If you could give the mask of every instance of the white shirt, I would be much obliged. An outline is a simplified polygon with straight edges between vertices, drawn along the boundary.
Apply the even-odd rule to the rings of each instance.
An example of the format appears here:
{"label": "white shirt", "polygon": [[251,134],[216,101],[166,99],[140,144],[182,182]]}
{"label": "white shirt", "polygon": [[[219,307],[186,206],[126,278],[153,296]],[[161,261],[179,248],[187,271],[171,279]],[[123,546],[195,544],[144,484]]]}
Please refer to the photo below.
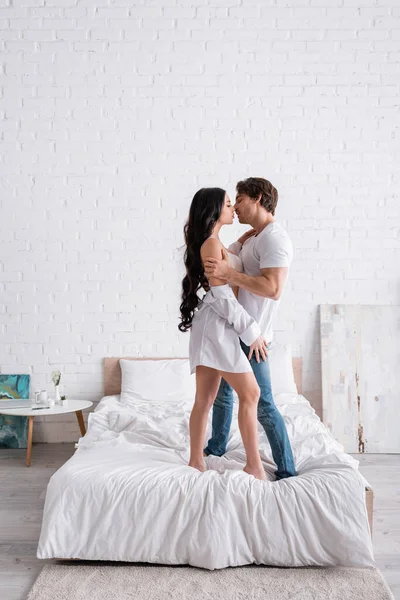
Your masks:
{"label": "white shirt", "polygon": [[[242,245],[237,241],[228,248],[233,253],[238,254],[242,261],[244,273],[250,276],[261,276],[261,269],[276,267],[289,267],[293,259],[293,248],[292,243],[287,233],[280,224],[274,221],[268,225],[257,235],[251,237]],[[238,301],[260,326],[263,335],[268,343],[272,341],[274,336],[272,326],[274,317],[280,302],[257,295],[239,287]]]}
{"label": "white shirt", "polygon": [[211,286],[210,290],[205,294],[199,307],[195,312],[192,323],[190,338],[189,351],[191,374],[195,371],[196,367],[202,365],[224,372],[243,373],[252,371],[251,366],[240,345],[239,338],[249,347],[261,333],[259,326],[237,301],[230,286],[226,284],[219,286]]}

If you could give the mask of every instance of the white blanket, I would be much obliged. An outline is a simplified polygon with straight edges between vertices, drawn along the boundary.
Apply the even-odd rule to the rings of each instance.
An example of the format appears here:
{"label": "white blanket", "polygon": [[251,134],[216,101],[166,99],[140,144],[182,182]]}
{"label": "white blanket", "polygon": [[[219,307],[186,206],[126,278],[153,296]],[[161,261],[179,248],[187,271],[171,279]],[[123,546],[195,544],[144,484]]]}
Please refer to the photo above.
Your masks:
{"label": "white blanket", "polygon": [[259,448],[268,479],[263,483],[243,472],[245,457],[235,415],[226,455],[220,458],[211,456],[206,459],[208,470],[204,474],[187,466],[189,455],[189,436],[188,425],[191,403],[140,403],[134,409],[121,406],[118,396],[105,397],[89,417],[88,433],[81,440],[74,456],[51,477],[48,487],[37,557],[42,558],[72,558],[190,565],[210,569],[254,563],[278,566],[314,566],[318,565],[373,566],[373,554],[365,504],[365,481],[358,471],[358,463],[343,450],[319,419],[305,398],[290,393],[275,398],[285,420],[293,449],[298,476],[274,482],[272,455],[263,429],[259,425]]}

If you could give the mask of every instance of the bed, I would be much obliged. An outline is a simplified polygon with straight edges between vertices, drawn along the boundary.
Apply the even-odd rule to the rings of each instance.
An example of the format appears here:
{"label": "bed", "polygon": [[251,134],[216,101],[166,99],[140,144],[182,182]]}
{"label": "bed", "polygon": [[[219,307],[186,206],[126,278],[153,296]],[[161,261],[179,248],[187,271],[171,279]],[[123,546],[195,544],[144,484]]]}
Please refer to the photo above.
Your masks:
{"label": "bed", "polygon": [[[261,482],[243,472],[245,458],[235,413],[226,454],[222,457],[208,456],[206,473],[201,473],[187,466],[189,451],[188,423],[193,397],[189,387],[170,393],[186,359],[142,359],[128,358],[105,358],[104,371],[105,394],[93,413],[89,414],[87,434],[79,440],[75,454],[51,477],[47,490],[41,531],[37,554],[40,559],[73,559],[139,562],[165,564],[186,564],[211,570],[254,563],[286,567],[315,566],[337,566],[370,567],[374,565],[371,537],[372,519],[372,491],[358,470],[358,464],[333,438],[301,392],[301,359],[292,359],[293,386],[288,390],[274,389],[275,400],[285,420],[292,445],[298,476],[274,482],[274,465],[266,436],[259,425],[259,448],[268,481]],[[125,369],[135,369],[134,376],[121,388],[121,363]],[[143,379],[144,385],[138,390],[138,379]],[[171,364],[176,371],[170,379]],[[212,427],[209,419],[207,435]]]}

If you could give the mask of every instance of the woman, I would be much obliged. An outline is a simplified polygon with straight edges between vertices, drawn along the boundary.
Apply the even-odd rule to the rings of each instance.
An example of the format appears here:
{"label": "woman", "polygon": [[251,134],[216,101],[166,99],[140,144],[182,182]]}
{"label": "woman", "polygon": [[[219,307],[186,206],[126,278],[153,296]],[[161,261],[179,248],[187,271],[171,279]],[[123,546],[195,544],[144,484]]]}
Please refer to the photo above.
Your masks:
{"label": "woman", "polygon": [[[191,330],[189,355],[192,373],[196,370],[196,396],[190,419],[190,441],[191,451],[189,465],[201,471],[206,471],[203,453],[203,448],[209,411],[217,394],[222,376],[239,396],[239,426],[246,454],[246,465],[244,470],[258,479],[266,480],[257,445],[257,407],[260,391],[249,362],[241,349],[239,338],[250,347],[250,353],[257,350],[262,358],[266,358],[266,345],[258,325],[237,301],[232,289],[225,281],[215,278],[207,279],[204,272],[204,260],[209,257],[221,258],[226,252],[219,238],[219,232],[222,226],[233,222],[234,209],[226,192],[219,188],[203,188],[196,193],[192,201],[184,233],[186,245],[185,257],[186,275],[182,282],[181,322],[178,328],[183,331]],[[236,269],[238,257],[227,253],[228,259]],[[201,287],[207,292],[201,301],[197,294]]]}

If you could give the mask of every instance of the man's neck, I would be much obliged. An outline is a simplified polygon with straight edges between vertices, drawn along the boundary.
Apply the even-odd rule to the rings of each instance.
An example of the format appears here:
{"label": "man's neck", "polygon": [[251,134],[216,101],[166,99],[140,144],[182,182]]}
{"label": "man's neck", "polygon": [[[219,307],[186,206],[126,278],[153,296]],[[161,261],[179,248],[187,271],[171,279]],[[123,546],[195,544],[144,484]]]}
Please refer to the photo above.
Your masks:
{"label": "man's neck", "polygon": [[248,224],[251,225],[256,231],[256,235],[257,235],[271,223],[275,221],[275,220],[274,216],[270,213],[263,211],[263,212],[255,216],[254,221],[253,219],[251,223]]}

